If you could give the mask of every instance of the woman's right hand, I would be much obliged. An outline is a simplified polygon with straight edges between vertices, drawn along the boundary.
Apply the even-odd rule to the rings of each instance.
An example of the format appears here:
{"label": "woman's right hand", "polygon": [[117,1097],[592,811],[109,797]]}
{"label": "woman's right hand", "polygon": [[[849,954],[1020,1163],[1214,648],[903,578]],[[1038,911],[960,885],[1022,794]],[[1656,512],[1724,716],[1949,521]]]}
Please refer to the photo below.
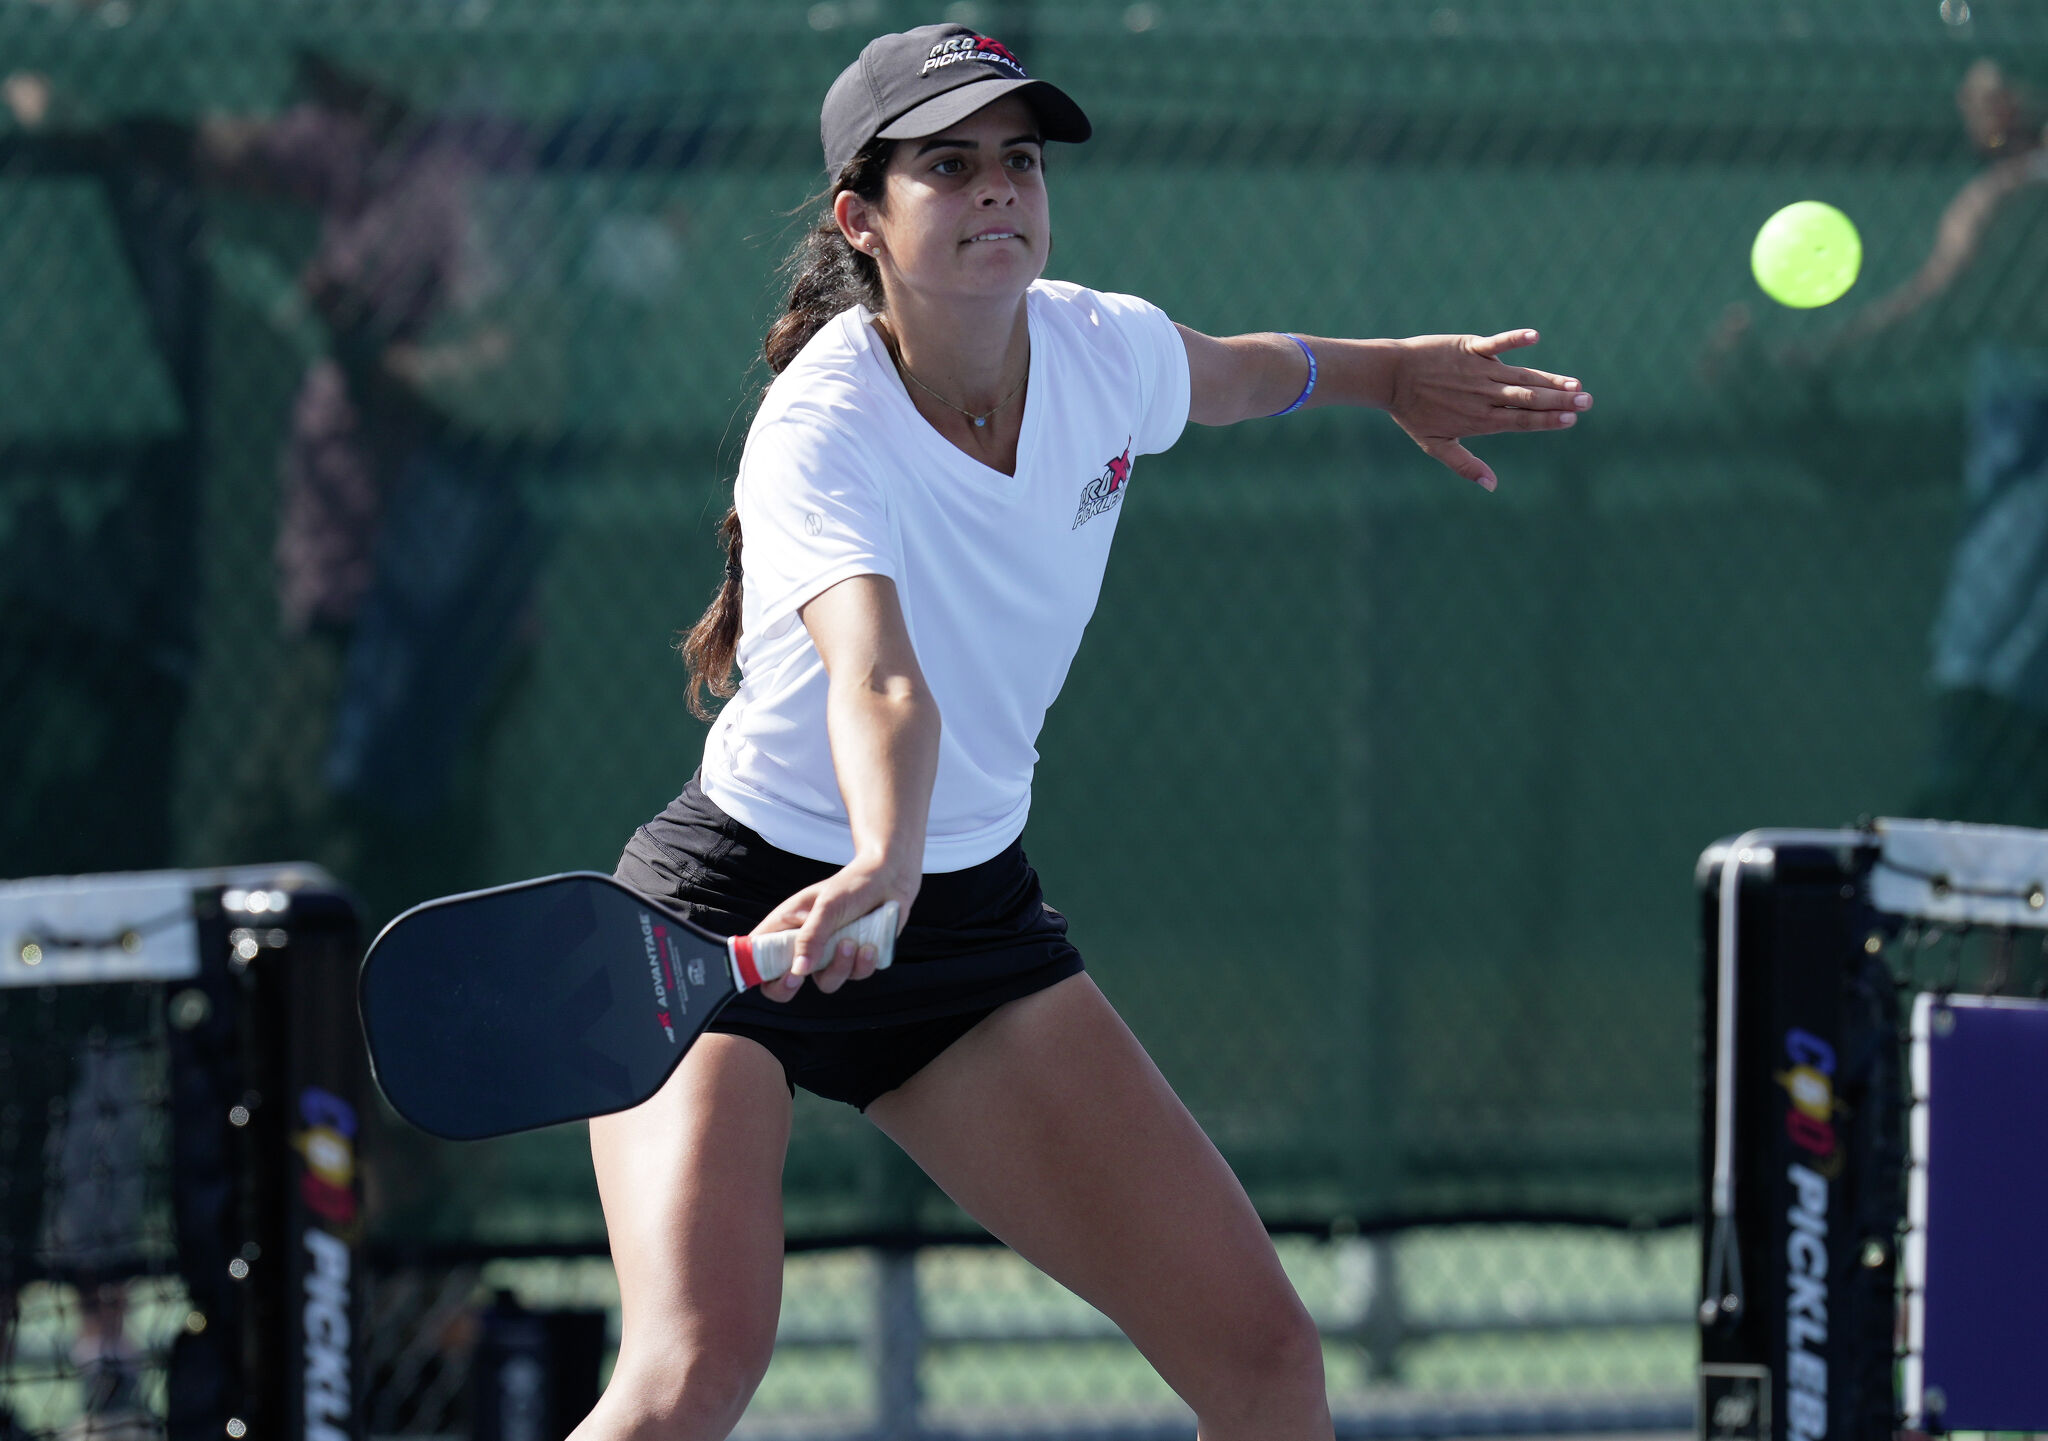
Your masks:
{"label": "woman's right hand", "polygon": [[797,930],[796,955],[786,976],[762,985],[759,993],[771,1001],[787,1002],[809,977],[822,992],[832,993],[849,980],[863,980],[874,972],[878,956],[875,946],[841,941],[828,956],[824,948],[832,934],[892,900],[899,904],[898,935],[906,924],[922,877],[913,869],[907,875],[886,866],[856,860],[829,878],[800,890],[780,904],[755,928],[754,935]]}

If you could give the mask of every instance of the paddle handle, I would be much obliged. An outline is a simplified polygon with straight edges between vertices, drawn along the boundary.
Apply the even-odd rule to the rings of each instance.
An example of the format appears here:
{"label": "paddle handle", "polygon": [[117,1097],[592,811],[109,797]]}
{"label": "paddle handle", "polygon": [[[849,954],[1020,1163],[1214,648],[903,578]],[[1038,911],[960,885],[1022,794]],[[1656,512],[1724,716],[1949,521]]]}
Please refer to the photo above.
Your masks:
{"label": "paddle handle", "polygon": [[[794,959],[797,931],[789,930],[760,935],[731,937],[727,948],[741,987],[753,987],[785,975]],[[898,904],[890,900],[865,916],[841,928],[825,944],[821,951],[828,959],[840,941],[851,940],[856,946],[873,945],[877,952],[876,970],[887,968],[893,957],[899,910]]]}

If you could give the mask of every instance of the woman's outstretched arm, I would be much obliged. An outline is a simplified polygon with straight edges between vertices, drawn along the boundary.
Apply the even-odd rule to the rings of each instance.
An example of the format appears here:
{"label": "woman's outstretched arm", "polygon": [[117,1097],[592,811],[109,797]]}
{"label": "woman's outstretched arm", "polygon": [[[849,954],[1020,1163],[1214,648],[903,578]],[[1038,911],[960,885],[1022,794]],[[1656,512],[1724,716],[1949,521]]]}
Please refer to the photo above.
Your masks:
{"label": "woman's outstretched arm", "polygon": [[839,955],[822,954],[823,939],[889,900],[897,901],[905,924],[919,887],[940,735],[940,715],[917,662],[893,581],[870,573],[841,581],[805,604],[799,613],[828,671],[826,722],[838,785],[849,815],[855,856],[839,873],[790,897],[761,922],[760,932],[797,928],[796,959],[788,976],[763,988],[770,999],[787,1000],[810,974],[825,992],[872,973],[876,957],[871,946],[854,951],[842,941]]}
{"label": "woman's outstretched arm", "polygon": [[[1496,485],[1495,473],[1461,444],[1464,438],[1507,431],[1545,431],[1569,427],[1592,400],[1576,378],[1505,364],[1499,354],[1538,342],[1535,330],[1516,330],[1490,336],[1432,335],[1393,340],[1300,337],[1316,357],[1316,385],[1304,408],[1344,404],[1385,410],[1423,450],[1460,475],[1491,491]],[[1190,365],[1190,420],[1219,426],[1273,414],[1293,404],[1307,383],[1310,361],[1294,338],[1273,332],[1214,339],[1180,325]]]}

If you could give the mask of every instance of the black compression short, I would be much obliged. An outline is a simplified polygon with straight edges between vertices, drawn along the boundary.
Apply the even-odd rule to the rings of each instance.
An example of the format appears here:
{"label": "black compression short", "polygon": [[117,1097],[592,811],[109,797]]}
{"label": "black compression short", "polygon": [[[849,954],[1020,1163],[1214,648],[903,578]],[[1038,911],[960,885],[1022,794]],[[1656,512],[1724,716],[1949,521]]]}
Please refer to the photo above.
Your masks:
{"label": "black compression short", "polygon": [[[995,1008],[1083,971],[1082,956],[1068,940],[1066,919],[1044,902],[1040,884],[1017,841],[992,859],[961,871],[925,874],[890,969],[826,995],[807,985],[785,1004],[748,992],[731,1003],[709,1029],[754,1039],[777,1057],[790,1084],[861,1108],[902,1084]],[[789,895],[835,873],[838,867],[780,850],[715,806],[693,778],[676,801],[629,840],[616,871],[617,879],[651,896],[668,900],[697,923],[721,934],[748,932]]]}

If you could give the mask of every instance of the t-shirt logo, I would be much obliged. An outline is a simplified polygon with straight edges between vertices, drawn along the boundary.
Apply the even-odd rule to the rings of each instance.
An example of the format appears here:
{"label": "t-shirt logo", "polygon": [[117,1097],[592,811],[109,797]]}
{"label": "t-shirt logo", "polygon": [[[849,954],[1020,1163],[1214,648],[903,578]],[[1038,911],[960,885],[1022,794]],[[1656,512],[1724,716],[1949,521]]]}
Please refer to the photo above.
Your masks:
{"label": "t-shirt logo", "polygon": [[1129,438],[1122,455],[1108,461],[1101,474],[1086,485],[1081,495],[1080,505],[1072,528],[1077,529],[1089,520],[1116,506],[1119,502],[1131,472],[1130,442]]}

